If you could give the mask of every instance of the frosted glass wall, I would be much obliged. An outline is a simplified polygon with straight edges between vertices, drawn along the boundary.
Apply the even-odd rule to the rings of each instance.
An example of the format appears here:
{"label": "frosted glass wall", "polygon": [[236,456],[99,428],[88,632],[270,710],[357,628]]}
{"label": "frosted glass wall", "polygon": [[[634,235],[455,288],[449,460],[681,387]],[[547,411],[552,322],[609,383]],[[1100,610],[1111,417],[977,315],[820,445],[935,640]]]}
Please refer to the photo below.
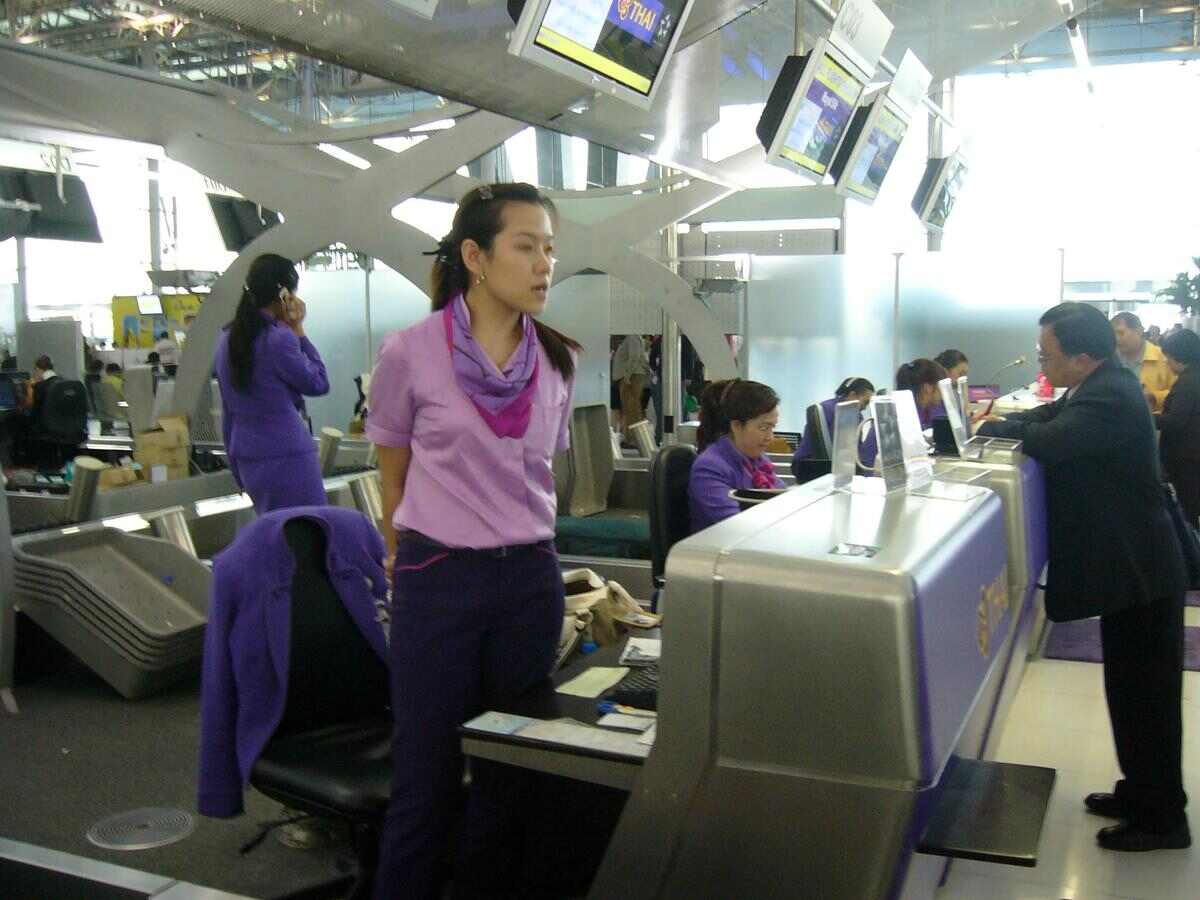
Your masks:
{"label": "frosted glass wall", "polygon": [[590,274],[573,276],[554,286],[545,312],[541,318],[547,324],[572,337],[583,345],[576,376],[574,405],[609,404],[609,383],[610,285],[613,280],[608,275]]}
{"label": "frosted glass wall", "polygon": [[[971,361],[971,383],[999,383],[1006,391],[1033,380],[1037,372],[1035,349],[1040,314],[1059,302],[1059,254],[1051,251],[1008,254],[933,253],[904,255],[900,268],[900,353],[902,362],[920,356],[931,357],[948,348],[960,349]],[[1022,355],[1027,362],[995,376],[1001,367]]]}
{"label": "frosted glass wall", "polygon": [[[1007,390],[1036,377],[1034,350],[1040,313],[1058,302],[1059,286],[1057,253],[999,254],[908,253],[901,258],[899,320],[894,324],[895,256],[883,253],[810,257],[754,257],[747,305],[748,377],[771,385],[782,396],[780,430],[802,431],[807,405],[829,398],[842,380],[851,375],[869,378],[879,389],[893,387],[893,337],[898,335],[899,361],[936,354],[950,347],[962,350],[971,360],[973,384],[997,381]],[[1002,365],[1023,354],[1028,362],[992,378]]]}
{"label": "frosted glass wall", "polygon": [[841,380],[851,375],[867,377],[878,385],[890,383],[892,345],[893,257],[883,254],[854,256],[754,257],[747,305],[748,377],[771,385],[781,396],[780,430],[803,431],[807,405],[830,397]]}
{"label": "frosted glass wall", "polygon": [[302,274],[299,292],[308,305],[306,331],[320,353],[329,373],[331,388],[328,396],[306,400],[315,431],[326,425],[346,430],[358,397],[354,377],[371,370],[380,343],[387,333],[412,324],[429,313],[429,300],[422,292],[393,270],[381,266],[371,273],[372,347],[367,351],[365,272],[360,271],[306,272]]}

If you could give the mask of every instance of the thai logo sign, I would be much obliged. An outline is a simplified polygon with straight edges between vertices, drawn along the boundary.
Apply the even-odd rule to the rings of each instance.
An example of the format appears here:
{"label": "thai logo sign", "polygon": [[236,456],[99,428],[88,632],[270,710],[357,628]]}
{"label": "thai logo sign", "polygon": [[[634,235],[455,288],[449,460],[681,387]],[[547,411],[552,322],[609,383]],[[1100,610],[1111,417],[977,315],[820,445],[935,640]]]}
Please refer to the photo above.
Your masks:
{"label": "thai logo sign", "polygon": [[608,16],[608,21],[647,44],[652,44],[664,7],[656,0],[613,0]]}

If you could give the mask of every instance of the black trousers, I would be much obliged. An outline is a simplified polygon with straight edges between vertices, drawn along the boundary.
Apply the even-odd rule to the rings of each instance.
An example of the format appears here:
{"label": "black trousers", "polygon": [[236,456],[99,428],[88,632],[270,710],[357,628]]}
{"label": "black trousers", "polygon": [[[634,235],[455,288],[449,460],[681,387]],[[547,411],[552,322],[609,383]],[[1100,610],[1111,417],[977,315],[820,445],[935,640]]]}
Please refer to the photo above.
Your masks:
{"label": "black trousers", "polygon": [[1183,788],[1182,769],[1183,594],[1101,617],[1105,688],[1118,761],[1124,778],[1116,784],[1115,793],[1131,810],[1131,822],[1152,831],[1169,831],[1183,820],[1187,798]]}

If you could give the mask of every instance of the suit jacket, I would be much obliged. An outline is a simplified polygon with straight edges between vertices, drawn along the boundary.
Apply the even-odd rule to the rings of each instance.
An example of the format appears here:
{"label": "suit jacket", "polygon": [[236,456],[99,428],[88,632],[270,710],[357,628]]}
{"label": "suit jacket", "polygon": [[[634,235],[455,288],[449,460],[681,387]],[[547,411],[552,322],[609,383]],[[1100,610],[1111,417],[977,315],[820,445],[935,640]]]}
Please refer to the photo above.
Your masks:
{"label": "suit jacket", "polygon": [[1165,463],[1189,461],[1194,464],[1200,464],[1200,366],[1192,365],[1181,374],[1164,401],[1162,413],[1156,418],[1156,424],[1161,433],[1160,452]]}
{"label": "suit jacket", "polygon": [[282,322],[271,320],[257,337],[254,346],[254,365],[249,390],[241,391],[234,385],[228,353],[229,330],[220,333],[215,356],[215,367],[221,394],[223,436],[231,467],[237,476],[237,459],[261,460],[316,452],[316,446],[299,411],[303,396],[322,396],[330,390],[325,367],[315,347],[307,338],[299,338]]}
{"label": "suit jacket", "polygon": [[1152,417],[1137,378],[1114,359],[1105,362],[1069,396],[1029,412],[1010,415],[1005,422],[985,423],[980,433],[1023,440],[1026,454],[1044,463],[1047,498],[1049,567],[1046,601],[1047,615],[1056,622],[1114,613],[1184,591],[1185,578],[1181,551],[1165,506]]}
{"label": "suit jacket", "polygon": [[288,686],[291,632],[290,592],[296,562],[283,534],[283,525],[294,517],[316,520],[326,534],[326,569],[341,600],[369,644],[386,664],[388,659],[383,629],[377,620],[375,600],[386,595],[386,579],[382,564],[384,545],[375,525],[355,510],[333,507],[298,507],[271,512],[242,529],[232,545],[216,557],[203,660],[198,805],[201,815],[231,817],[243,812],[243,792],[253,766],[283,717]]}

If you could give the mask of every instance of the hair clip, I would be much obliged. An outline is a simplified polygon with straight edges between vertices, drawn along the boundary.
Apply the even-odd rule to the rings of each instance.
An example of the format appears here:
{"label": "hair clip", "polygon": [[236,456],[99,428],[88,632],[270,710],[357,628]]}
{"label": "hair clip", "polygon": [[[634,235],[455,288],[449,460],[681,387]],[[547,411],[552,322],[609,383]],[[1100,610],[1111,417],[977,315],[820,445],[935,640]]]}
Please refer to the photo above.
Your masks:
{"label": "hair clip", "polygon": [[480,198],[486,201],[494,200],[494,194],[490,185],[480,185],[478,192]]}

